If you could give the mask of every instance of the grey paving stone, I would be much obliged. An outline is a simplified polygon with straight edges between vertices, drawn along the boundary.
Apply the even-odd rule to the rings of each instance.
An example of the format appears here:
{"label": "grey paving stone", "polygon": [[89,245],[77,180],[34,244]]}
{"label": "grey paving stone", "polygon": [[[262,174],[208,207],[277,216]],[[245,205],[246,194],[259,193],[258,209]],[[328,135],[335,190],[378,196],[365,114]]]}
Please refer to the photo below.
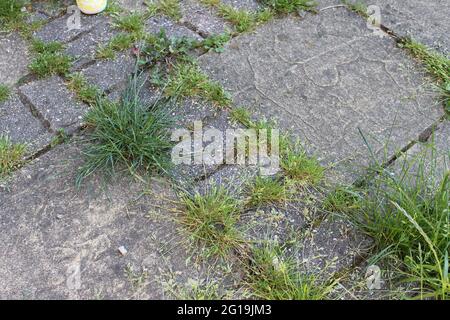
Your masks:
{"label": "grey paving stone", "polygon": [[7,101],[0,104],[0,136],[3,135],[10,137],[13,143],[23,143],[27,145],[27,153],[32,154],[48,145],[51,140],[51,135],[41,123],[38,119],[33,116],[28,108],[24,106],[16,94],[15,94]]}
{"label": "grey paving stone", "polygon": [[77,101],[73,93],[68,90],[63,80],[56,76],[50,78],[33,82],[20,87],[19,92],[33,110],[47,125],[52,132],[56,132],[60,129],[64,129],[66,132],[70,133],[79,128],[82,124],[82,120],[87,109],[86,105]]}
{"label": "grey paving stone", "polygon": [[335,164],[336,179],[351,181],[369,161],[369,152],[358,128],[362,132],[378,159],[383,160],[415,139],[443,115],[443,109],[420,67],[390,39],[373,36],[362,19],[344,8],[324,10],[318,15],[309,14],[303,19],[292,17],[280,20],[275,20],[256,30],[255,34],[239,36],[230,42],[222,54],[209,53],[200,57],[200,65],[214,79],[220,81],[233,96],[235,105],[247,106],[259,116],[277,120],[280,128],[289,131],[303,142],[308,150],[316,154],[324,165]]}
{"label": "grey paving stone", "polygon": [[380,7],[381,19],[381,23],[393,31],[398,35],[411,37],[447,55],[450,54],[450,25],[447,20],[450,15],[450,2],[446,0],[430,0],[426,1],[416,0],[403,1],[387,0],[364,0],[363,2],[368,5],[374,5]]}
{"label": "grey paving stone", "polygon": [[67,7],[74,4],[74,1],[69,0],[51,1],[42,1],[37,0],[39,1],[31,1],[31,5],[32,9],[36,12],[42,13],[50,17],[57,17],[67,10]]}
{"label": "grey paving stone", "polygon": [[201,41],[203,38],[197,33],[191,30],[184,26],[175,23],[169,19],[163,16],[154,16],[147,20],[145,26],[145,30],[150,33],[158,34],[163,28],[167,36],[170,38],[177,37],[175,38],[184,37]]}
{"label": "grey paving stone", "polygon": [[109,41],[118,31],[114,30],[110,23],[110,19],[104,16],[100,16],[97,18],[101,21],[89,32],[85,34],[71,42],[66,45],[65,53],[75,59],[72,66],[73,69],[79,68],[81,66],[94,59],[96,52],[100,45],[103,45],[109,42]]}
{"label": "grey paving stone", "polygon": [[116,2],[120,7],[129,11],[142,12],[144,12],[147,8],[147,7],[144,0],[117,0]]}
{"label": "grey paving stone", "polygon": [[72,14],[66,14],[63,16],[55,19],[51,21],[45,25],[40,29],[34,32],[33,35],[35,38],[44,42],[49,42],[56,41],[65,43],[70,41],[83,34],[92,30],[97,27],[97,24],[104,20],[98,16],[94,15],[90,16],[81,14],[80,29],[72,29],[68,27],[68,22]]}
{"label": "grey paving stone", "polygon": [[101,60],[83,70],[82,73],[90,83],[97,86],[100,89],[104,91],[110,91],[124,85],[131,74],[134,70],[135,61],[134,60],[129,53],[125,52],[113,60]]}
{"label": "grey paving stone", "polygon": [[217,16],[212,9],[206,7],[200,4],[194,0],[180,0],[181,10],[183,18],[179,21],[187,25],[192,29],[196,31],[204,37],[206,37],[215,34],[220,34],[232,30],[232,26],[227,23],[222,19]]}
{"label": "grey paving stone", "polygon": [[15,84],[19,79],[27,73],[27,67],[30,62],[30,56],[27,43],[18,34],[12,33],[14,34],[4,35],[0,34],[0,83],[11,85]]}
{"label": "grey paving stone", "polygon": [[255,0],[222,0],[221,2],[224,4],[229,5],[237,9],[242,10],[252,11],[256,11],[261,8],[261,5]]}
{"label": "grey paving stone", "polygon": [[[4,249],[0,254],[0,299],[156,299],[173,298],[165,290],[177,283],[186,283],[188,279],[207,278],[201,275],[201,267],[193,259],[188,262],[189,252],[185,241],[173,220],[174,195],[168,183],[160,179],[151,180],[148,184],[139,184],[126,177],[116,179],[113,184],[106,185],[102,178],[95,177],[86,182],[79,191],[74,185],[75,172],[82,161],[80,145],[66,144],[58,147],[16,173],[7,190],[0,190],[0,226],[2,230],[0,236]],[[140,285],[133,285],[132,275],[126,273],[126,269],[140,276],[144,271],[146,275]],[[122,245],[128,250],[125,256],[120,255],[118,249]],[[140,193],[147,189],[146,196]]]}

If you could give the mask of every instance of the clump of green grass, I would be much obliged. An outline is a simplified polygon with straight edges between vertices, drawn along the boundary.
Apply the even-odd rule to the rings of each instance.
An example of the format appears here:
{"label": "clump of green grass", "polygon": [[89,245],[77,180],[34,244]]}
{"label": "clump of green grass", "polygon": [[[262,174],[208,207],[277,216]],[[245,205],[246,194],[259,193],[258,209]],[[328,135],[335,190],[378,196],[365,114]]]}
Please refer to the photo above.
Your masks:
{"label": "clump of green grass", "polygon": [[68,88],[74,92],[77,96],[79,100],[84,102],[90,105],[94,104],[96,102],[97,98],[100,94],[100,90],[96,86],[90,85],[81,73],[75,73],[68,76]]}
{"label": "clump of green grass", "polygon": [[444,98],[444,102],[446,106],[447,112],[450,112],[450,59],[443,55],[428,48],[424,45],[417,42],[411,39],[404,39],[400,44],[400,46],[407,49],[412,55],[423,63],[426,69],[436,80]]}
{"label": "clump of green grass", "polygon": [[243,32],[250,31],[255,25],[255,21],[254,17],[250,11],[244,10],[240,10],[228,5],[222,4],[218,6],[218,12],[220,16],[235,26],[237,32],[241,33]]}
{"label": "clump of green grass", "polygon": [[196,41],[190,39],[185,37],[175,37],[169,38],[166,34],[165,30],[161,29],[159,33],[155,35],[152,34],[147,36],[143,50],[143,54],[146,59],[146,63],[151,65],[160,64],[166,64],[170,67],[176,62],[182,60],[190,60],[188,56],[189,51],[196,47],[197,45]]}
{"label": "clump of green grass", "polygon": [[2,0],[0,3],[0,23],[2,26],[2,28],[7,30],[10,25],[15,23],[15,21],[21,21],[23,18],[23,14],[21,10],[25,3],[24,1],[14,0]]}
{"label": "clump of green grass", "polygon": [[40,78],[56,74],[63,75],[67,74],[70,68],[71,64],[71,58],[66,55],[62,53],[63,47],[62,43],[55,42],[45,43],[39,40],[34,40],[32,43],[32,51],[37,55],[33,60],[29,66],[29,69]]}
{"label": "clump of green grass", "polygon": [[230,97],[219,83],[211,81],[206,74],[201,71],[197,64],[193,62],[186,62],[182,63],[177,63],[174,67],[170,75],[164,92],[169,96],[178,95],[186,97],[201,97],[208,101],[209,101],[223,107],[229,105],[231,101]]}
{"label": "clump of green grass", "polygon": [[324,169],[315,158],[308,156],[305,150],[297,144],[295,145],[290,144],[285,149],[281,148],[281,161],[280,165],[284,172],[286,176],[295,181],[303,182],[308,183],[313,185],[318,183],[323,179]]}
{"label": "clump of green grass", "polygon": [[146,2],[149,9],[148,9],[151,14],[163,14],[171,18],[176,21],[178,21],[182,17],[180,5],[179,0],[155,0],[157,1],[153,2],[148,1]]}
{"label": "clump of green grass", "polygon": [[84,165],[80,169],[77,176],[77,185],[79,186],[85,178],[97,171],[101,171],[111,177],[120,168],[128,169],[133,175],[139,169],[148,170],[163,170],[170,164],[170,155],[171,145],[169,130],[172,124],[170,113],[173,107],[173,101],[161,98],[149,105],[140,100],[139,93],[141,86],[140,82],[135,75],[130,81],[119,103],[114,103],[100,97],[89,111],[85,118],[85,122],[91,129],[87,134],[87,141],[88,145],[84,152],[86,160]]}
{"label": "clump of green grass", "polygon": [[351,211],[348,215],[361,229],[374,239],[377,251],[382,252],[383,261],[395,268],[401,276],[401,281],[412,286],[411,291],[415,298],[450,299],[449,258],[450,240],[449,207],[450,194],[449,171],[439,173],[426,168],[425,163],[427,158],[421,156],[413,160],[414,165],[408,164],[406,171],[396,176],[387,171],[380,169],[379,175],[370,184],[364,194],[360,194],[360,208]]}
{"label": "clump of green grass", "polygon": [[206,256],[219,256],[224,257],[233,249],[238,247],[242,243],[242,239],[236,225],[240,216],[240,202],[234,198],[222,187],[214,187],[206,191],[204,195],[197,193],[193,195],[183,194],[181,200],[185,208],[184,212],[180,218],[180,222],[190,234],[193,241],[204,245],[206,250]]}
{"label": "clump of green grass", "polygon": [[0,178],[4,178],[11,173],[14,169],[18,167],[22,162],[23,157],[26,151],[26,146],[23,144],[13,144],[9,137],[4,135],[0,135]]}
{"label": "clump of green grass", "polygon": [[181,288],[176,292],[172,292],[176,299],[181,300],[219,300],[223,298],[219,291],[219,284],[215,281],[208,282],[204,281],[198,281],[190,280],[185,287]]}
{"label": "clump of green grass", "polygon": [[115,16],[123,12],[123,10],[117,2],[116,0],[109,0],[107,3],[107,7],[106,7],[104,12],[106,15]]}
{"label": "clump of green grass", "polygon": [[363,17],[367,18],[368,16],[367,11],[367,7],[365,3],[361,1],[351,2],[347,0],[341,0],[343,4],[347,5],[348,8]]}
{"label": "clump of green grass", "polygon": [[355,212],[361,208],[361,193],[353,188],[347,187],[340,187],[328,194],[324,201],[324,208],[330,212],[341,213],[346,212],[344,213]]}
{"label": "clump of green grass", "polygon": [[6,101],[9,97],[11,93],[11,91],[9,87],[3,84],[0,84],[0,103],[2,103]]}
{"label": "clump of green grass", "polygon": [[144,16],[138,13],[131,13],[133,14],[125,15],[119,15],[115,17],[113,24],[115,27],[123,31],[134,34],[140,34],[143,32],[144,24]]}
{"label": "clump of green grass", "polygon": [[299,11],[300,10],[309,11],[313,11],[317,4],[310,0],[261,0],[261,3],[265,6],[269,8],[278,14],[287,14]]}
{"label": "clump of green grass", "polygon": [[96,53],[96,57],[99,59],[113,59],[116,52],[125,50],[131,48],[138,39],[135,34],[119,33],[113,37],[108,44],[99,47]]}
{"label": "clump of green grass", "polygon": [[289,199],[290,195],[290,191],[287,183],[271,177],[263,177],[259,176],[248,186],[248,190],[249,197],[247,205],[251,207],[257,207],[262,205],[267,204],[281,203]]}
{"label": "clump of green grass", "polygon": [[230,34],[226,33],[223,34],[213,35],[212,35],[207,38],[200,43],[201,47],[205,49],[207,51],[213,50],[218,53],[220,53],[224,51],[224,46],[231,38]]}
{"label": "clump of green grass", "polygon": [[298,271],[294,260],[286,256],[280,246],[272,243],[266,243],[261,247],[254,247],[252,253],[249,264],[246,270],[245,283],[250,292],[251,296],[257,299],[274,300],[319,300],[326,299],[336,283],[331,281],[325,282],[319,281],[316,276],[312,275],[303,274]]}

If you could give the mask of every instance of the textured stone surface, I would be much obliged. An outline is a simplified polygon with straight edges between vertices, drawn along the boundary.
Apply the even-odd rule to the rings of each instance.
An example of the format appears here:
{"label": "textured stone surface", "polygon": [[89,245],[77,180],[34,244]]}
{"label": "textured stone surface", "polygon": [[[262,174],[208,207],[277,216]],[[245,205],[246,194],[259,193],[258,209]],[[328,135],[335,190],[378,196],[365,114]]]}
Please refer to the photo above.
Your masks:
{"label": "textured stone surface", "polygon": [[114,60],[105,60],[99,61],[92,65],[82,71],[83,74],[89,82],[104,91],[110,91],[124,84],[134,70],[134,60],[127,52],[122,54]]}
{"label": "textured stone surface", "polygon": [[169,19],[165,17],[161,16],[152,17],[146,21],[146,26],[145,28],[147,32],[157,34],[164,28],[166,35],[170,38],[186,37],[191,39],[200,40],[204,39],[200,35],[196,33],[184,26],[176,24]]}
{"label": "textured stone surface", "polygon": [[363,0],[368,5],[377,5],[381,10],[381,23],[401,36],[409,36],[445,54],[450,54],[450,25],[448,21],[450,14],[450,2],[447,0],[429,0],[425,1],[417,0],[402,1],[388,0]]}
{"label": "textured stone surface", "polygon": [[115,2],[121,7],[129,11],[143,12],[146,10],[145,1],[143,0],[119,0]]}
{"label": "textured stone surface", "polygon": [[220,34],[232,29],[232,27],[222,19],[216,16],[212,9],[206,7],[200,4],[194,0],[180,0],[181,6],[181,11],[183,17],[181,21],[192,29],[196,31],[200,34],[205,37],[215,34]]}
{"label": "textured stone surface", "polygon": [[28,108],[23,105],[15,93],[8,101],[0,104],[0,135],[8,135],[13,143],[23,143],[27,145],[27,153],[31,154],[46,146],[51,140],[51,135],[45,128],[38,119],[33,116]]}
{"label": "textured stone surface", "polygon": [[96,28],[96,24],[101,22],[104,19],[100,19],[96,16],[90,16],[81,14],[80,29],[73,29],[71,30],[68,26],[68,22],[72,14],[67,14],[51,21],[32,34],[35,38],[45,42],[50,42],[54,41],[63,42],[67,42],[72,40],[84,33],[90,31],[94,28]]}
{"label": "textured stone surface", "polygon": [[46,124],[51,131],[56,132],[60,129],[63,129],[67,132],[72,132],[81,126],[83,117],[87,110],[87,106],[77,101],[74,95],[67,88],[63,80],[56,76],[50,78],[33,82],[19,88],[20,93],[28,105]]}
{"label": "textured stone surface", "polygon": [[71,42],[66,45],[65,53],[70,56],[74,58],[74,60],[72,68],[77,68],[88,62],[94,60],[96,52],[100,45],[103,45],[109,42],[109,41],[114,35],[118,33],[111,25],[109,19],[105,17],[99,17],[100,22],[96,24],[95,28],[93,28],[91,32],[85,34]]}
{"label": "textured stone surface", "polygon": [[47,1],[43,0],[39,0],[35,1],[31,1],[31,6],[33,10],[37,12],[42,13],[50,17],[56,17],[58,16],[67,10],[67,7],[74,4],[74,1],[70,0]]}
{"label": "textured stone surface", "polygon": [[[170,216],[172,207],[163,208],[169,203],[173,204],[174,195],[166,181],[151,180],[146,186],[134,183],[127,178],[119,179],[107,186],[102,179],[95,178],[88,181],[78,191],[74,185],[74,175],[82,157],[78,146],[73,144],[58,147],[20,171],[10,183],[7,190],[0,190],[0,236],[3,246],[0,256],[0,299],[129,299],[148,299],[167,298],[163,283],[168,281],[167,275],[174,276],[179,284],[190,278],[195,279],[199,273],[192,260],[187,267],[188,251],[181,241],[180,234]],[[137,278],[144,271],[146,275],[140,285],[133,285],[133,277],[126,273],[126,269],[131,270]],[[122,245],[128,250],[125,256],[120,255],[118,249]],[[147,190],[147,195],[140,196],[142,190]]]}
{"label": "textured stone surface", "polygon": [[304,19],[290,18],[273,21],[258,29],[255,34],[241,36],[232,40],[222,54],[210,53],[200,58],[200,65],[213,79],[218,80],[233,94],[235,104],[247,106],[261,116],[277,120],[281,128],[290,131],[302,141],[308,149],[316,153],[324,164],[338,163],[338,172],[348,175],[368,163],[369,153],[358,129],[362,132],[377,157],[381,159],[404,147],[443,115],[442,106],[437,103],[437,96],[430,91],[424,76],[414,62],[388,38],[380,38],[372,35],[361,18],[343,8],[325,10],[317,15],[307,15]]}
{"label": "textured stone surface", "polygon": [[255,11],[259,9],[261,7],[260,6],[257,1],[253,0],[222,0],[221,2],[224,4],[229,5],[237,9],[251,11]]}
{"label": "textured stone surface", "polygon": [[3,35],[0,34],[0,83],[10,85],[14,84],[23,76],[27,73],[27,67],[30,61],[27,43],[17,34]]}

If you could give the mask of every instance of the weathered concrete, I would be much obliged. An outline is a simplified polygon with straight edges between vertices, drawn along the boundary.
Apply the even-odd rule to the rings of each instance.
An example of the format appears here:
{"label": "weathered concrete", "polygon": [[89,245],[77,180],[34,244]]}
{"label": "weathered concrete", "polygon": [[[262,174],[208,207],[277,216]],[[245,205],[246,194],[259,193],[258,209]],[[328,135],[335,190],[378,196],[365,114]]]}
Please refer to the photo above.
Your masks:
{"label": "weathered concrete", "polygon": [[[0,190],[0,238],[4,249],[0,254],[0,299],[129,299],[147,299],[170,298],[163,289],[171,281],[181,285],[189,279],[200,279],[200,268],[194,263],[195,257],[187,263],[189,255],[184,240],[173,221],[174,195],[169,185],[163,180],[152,180],[146,185],[137,183],[128,178],[116,178],[113,184],[106,184],[99,176],[89,180],[78,191],[74,186],[74,176],[82,158],[79,146],[73,144],[59,146],[16,174],[6,190]],[[132,270],[136,277],[145,274],[140,285],[125,269]],[[120,256],[118,249],[122,245],[129,252],[124,256]],[[147,194],[141,194],[145,189]]]}
{"label": "weathered concrete", "polygon": [[83,116],[87,110],[87,106],[76,99],[73,93],[68,90],[63,80],[59,76],[54,76],[50,78],[33,82],[20,87],[19,91],[29,107],[45,122],[47,126],[52,132],[56,132],[60,129],[64,129],[66,132],[70,133],[79,128],[82,124]]}
{"label": "weathered concrete", "polygon": [[39,120],[32,115],[30,110],[22,104],[17,95],[15,93],[9,100],[3,103],[0,103],[0,135],[8,135],[13,143],[23,143],[27,145],[27,153],[31,154],[43,148],[51,142],[51,135],[40,122]]}
{"label": "weathered concrete", "polygon": [[369,152],[358,130],[362,132],[377,157],[381,159],[404,147],[443,115],[442,106],[438,104],[438,97],[430,90],[420,69],[403,51],[396,47],[393,39],[374,37],[361,18],[344,8],[323,10],[319,15],[307,15],[304,19],[288,18],[271,22],[257,30],[255,34],[243,35],[232,40],[222,54],[210,53],[200,58],[200,65],[212,78],[221,82],[233,95],[235,105],[247,106],[261,116],[277,120],[282,129],[288,130],[301,139],[309,149],[316,153],[324,164],[338,163],[338,172],[347,176],[369,162]]}
{"label": "weathered concrete", "polygon": [[220,34],[232,30],[232,26],[216,15],[213,10],[204,6],[200,4],[194,0],[181,0],[181,10],[183,18],[179,21],[187,25],[192,29],[196,31],[200,34],[205,37],[215,34]]}
{"label": "weathered concrete", "polygon": [[27,43],[18,34],[0,35],[0,84],[14,85],[19,79],[27,73],[27,67],[30,61],[30,57]]}
{"label": "weathered concrete", "polygon": [[375,5],[380,8],[381,18],[381,23],[393,31],[400,36],[408,36],[437,50],[447,55],[450,54],[450,25],[447,20],[450,15],[450,2],[446,0],[429,0],[425,1],[417,0],[402,1],[388,0],[364,0],[363,2],[368,5]]}
{"label": "weathered concrete", "polygon": [[186,37],[192,39],[201,41],[203,39],[200,35],[196,33],[184,26],[177,24],[173,22],[169,19],[163,16],[155,16],[147,20],[145,24],[145,30],[150,33],[157,34],[163,29],[169,38],[178,37]]}
{"label": "weathered concrete", "polygon": [[253,0],[222,0],[221,2],[224,4],[232,6],[232,7],[240,10],[255,11],[256,11],[261,8],[261,6],[257,1]]}
{"label": "weathered concrete", "polygon": [[144,5],[145,1],[143,0],[118,0],[116,3],[122,8],[132,12],[144,12],[147,8],[148,7]]}
{"label": "weathered concrete", "polygon": [[31,8],[36,12],[42,13],[50,17],[56,17],[63,13],[64,12],[66,12],[68,6],[72,5],[75,3],[71,0],[61,0],[57,1],[31,1]]}

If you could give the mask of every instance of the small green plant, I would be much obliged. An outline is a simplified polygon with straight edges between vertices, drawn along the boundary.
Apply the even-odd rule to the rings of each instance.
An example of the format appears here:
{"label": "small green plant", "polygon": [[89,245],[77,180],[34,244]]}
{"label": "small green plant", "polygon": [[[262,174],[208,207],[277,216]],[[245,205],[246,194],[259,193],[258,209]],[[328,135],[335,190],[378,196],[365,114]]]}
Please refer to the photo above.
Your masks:
{"label": "small green plant", "polygon": [[449,171],[438,172],[425,164],[430,160],[428,151],[412,159],[405,160],[403,172],[393,174],[386,169],[380,169],[375,179],[367,187],[367,191],[362,195],[358,206],[349,212],[348,217],[375,241],[375,250],[382,253],[381,258],[399,274],[403,283],[408,283],[410,291],[414,298],[429,299],[427,298],[450,299],[449,261],[450,237],[449,211],[450,195]]}
{"label": "small green plant", "polygon": [[450,59],[443,55],[428,48],[424,45],[417,42],[411,39],[404,39],[400,44],[400,46],[407,49],[412,55],[423,63],[426,69],[435,79],[442,94],[447,111],[450,112]]}
{"label": "small green plant", "polygon": [[297,144],[295,145],[288,145],[285,149],[281,148],[281,166],[286,176],[295,181],[304,182],[311,184],[316,184],[320,182],[323,177],[324,169],[315,158],[308,156],[305,150]]}
{"label": "small green plant", "polygon": [[184,205],[185,209],[180,218],[180,222],[190,234],[193,241],[204,245],[206,249],[206,256],[226,256],[230,250],[237,247],[242,243],[242,239],[236,225],[240,216],[240,203],[234,198],[222,187],[214,187],[206,191],[204,195],[197,193],[193,195],[185,194],[181,195],[181,200]]}
{"label": "small green plant", "polygon": [[62,53],[63,47],[62,43],[55,42],[45,43],[39,40],[33,40],[32,45],[32,50],[36,55],[36,56],[29,66],[29,69],[40,78],[44,78],[45,77],[56,74],[63,75],[67,74],[70,68],[71,64],[71,58],[66,55]]}
{"label": "small green plant", "polygon": [[324,208],[330,212],[341,213],[347,213],[354,212],[361,208],[361,200],[363,196],[359,191],[349,187],[340,187],[328,194],[324,202]]}
{"label": "small green plant", "polygon": [[211,81],[200,69],[197,64],[190,62],[186,62],[184,63],[177,63],[169,76],[165,92],[169,96],[178,95],[186,97],[194,97],[196,96],[201,97],[208,101],[212,102],[221,107],[228,106],[231,101],[230,97],[219,83]]}
{"label": "small green plant", "polygon": [[0,135],[0,178],[4,178],[12,172],[16,168],[22,163],[22,159],[26,151],[26,146],[23,144],[14,144],[9,137],[4,135]]}
{"label": "small green plant", "polygon": [[263,5],[269,8],[278,14],[287,14],[301,10],[308,11],[314,11],[317,4],[310,0],[259,0]]}
{"label": "small green plant", "polygon": [[249,197],[247,205],[251,207],[257,207],[265,204],[276,203],[281,203],[289,199],[290,193],[289,187],[286,182],[281,181],[270,177],[263,177],[259,176],[247,187],[248,191]]}
{"label": "small green plant", "polygon": [[136,41],[138,40],[134,34],[120,33],[113,37],[107,45],[103,45],[98,48],[95,56],[99,59],[113,59],[116,52],[125,50],[131,48]]}
{"label": "small green plant", "polygon": [[125,15],[121,15],[115,16],[115,18],[113,24],[115,27],[126,32],[134,34],[142,34],[144,27],[144,19],[143,15],[136,13],[131,13],[133,14]]}
{"label": "small green plant", "polygon": [[147,0],[146,3],[149,9],[147,10],[153,14],[162,14],[167,16],[171,18],[176,21],[178,21],[182,17],[180,5],[179,0],[161,0],[151,1]]}
{"label": "small green plant", "polygon": [[81,73],[75,73],[68,76],[69,81],[68,84],[68,88],[76,94],[79,100],[91,105],[95,103],[97,98],[100,94],[100,90],[96,87],[92,85],[90,85]]}
{"label": "small green plant", "polygon": [[343,4],[347,5],[348,8],[358,14],[365,18],[369,17],[368,16],[367,11],[367,7],[365,3],[361,1],[357,1],[353,3],[347,0],[341,0]]}
{"label": "small green plant", "polygon": [[224,46],[231,38],[230,34],[226,33],[224,34],[214,35],[210,36],[201,42],[201,46],[207,51],[213,50],[218,53],[220,53],[224,51]]}
{"label": "small green plant", "polygon": [[85,118],[85,122],[92,130],[88,132],[87,137],[88,145],[84,151],[86,159],[85,163],[80,169],[77,176],[77,183],[79,187],[84,179],[97,171],[101,171],[111,176],[119,169],[124,168],[134,175],[138,169],[148,170],[164,170],[170,162],[170,151],[172,146],[170,139],[169,130],[172,124],[170,113],[175,101],[161,98],[149,105],[141,101],[139,94],[141,86],[140,81],[135,75],[130,81],[119,103],[111,102],[104,98],[98,97],[95,103],[89,111]]}
{"label": "small green plant", "polygon": [[255,21],[254,16],[251,12],[244,10],[240,10],[233,7],[229,5],[220,4],[217,9],[220,16],[235,26],[236,31],[240,33],[250,31],[255,25]]}
{"label": "small green plant", "polygon": [[51,142],[50,144],[51,148],[53,148],[58,145],[60,144],[67,143],[65,142],[69,141],[69,136],[65,130],[64,129],[60,129],[56,132],[58,133],[53,137]]}
{"label": "small green plant", "polygon": [[252,297],[257,299],[274,300],[321,300],[326,299],[336,283],[332,281],[324,282],[319,281],[314,275],[301,274],[298,270],[294,260],[286,256],[282,248],[278,245],[271,243],[266,243],[259,247],[254,247],[251,255],[249,264],[246,269],[245,283],[249,290]]}
{"label": "small green plant", "polygon": [[203,281],[198,281],[190,280],[185,287],[181,288],[176,292],[172,292],[177,300],[219,300],[223,298],[219,291],[219,284],[214,281],[209,282]]}
{"label": "small green plant", "polygon": [[147,269],[143,267],[141,271],[138,272],[134,270],[131,264],[127,264],[124,271],[125,275],[131,284],[134,289],[137,289],[143,285],[148,278],[149,274]]}
{"label": "small green plant", "polygon": [[18,0],[2,0],[0,3],[0,23],[3,29],[9,30],[11,25],[18,22],[23,20],[23,14],[21,10],[25,2]]}
{"label": "small green plant", "polygon": [[104,12],[106,15],[115,16],[116,16],[122,12],[123,12],[123,10],[117,2],[116,0],[109,0],[107,3],[107,7],[106,7]]}
{"label": "small green plant", "polygon": [[9,87],[5,85],[1,84],[0,85],[0,103],[2,103],[6,101],[9,97],[11,93],[11,91]]}

